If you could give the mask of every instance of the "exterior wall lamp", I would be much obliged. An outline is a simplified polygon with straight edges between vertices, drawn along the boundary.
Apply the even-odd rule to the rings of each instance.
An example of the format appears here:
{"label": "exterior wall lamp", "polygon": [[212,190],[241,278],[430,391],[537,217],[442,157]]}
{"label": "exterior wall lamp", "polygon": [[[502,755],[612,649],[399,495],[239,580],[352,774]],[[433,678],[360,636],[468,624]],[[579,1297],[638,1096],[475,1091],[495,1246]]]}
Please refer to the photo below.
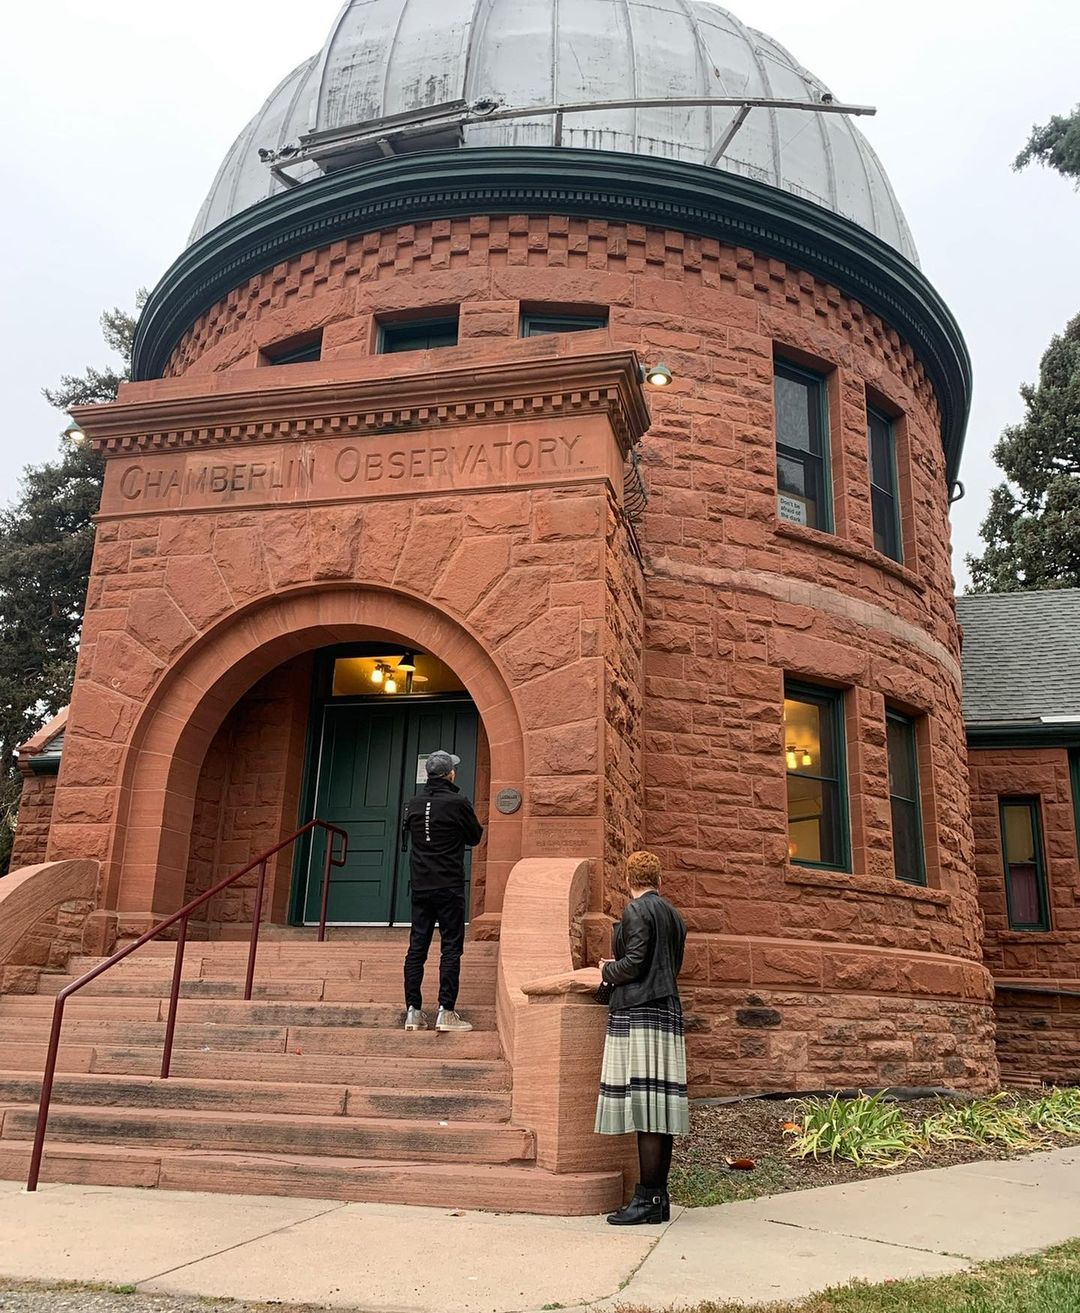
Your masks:
{"label": "exterior wall lamp", "polygon": [[655,387],[665,387],[673,383],[673,374],[666,364],[660,362],[655,365],[642,368],[642,380]]}

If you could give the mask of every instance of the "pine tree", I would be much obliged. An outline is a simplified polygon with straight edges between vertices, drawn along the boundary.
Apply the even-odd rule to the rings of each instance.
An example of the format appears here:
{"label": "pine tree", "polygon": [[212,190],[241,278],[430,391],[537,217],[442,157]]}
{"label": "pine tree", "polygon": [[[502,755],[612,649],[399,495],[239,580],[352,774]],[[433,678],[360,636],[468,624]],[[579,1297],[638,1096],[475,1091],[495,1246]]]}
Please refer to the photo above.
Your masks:
{"label": "pine tree", "polygon": [[980,531],[987,548],[980,557],[968,556],[972,593],[1001,592],[1080,587],[1080,319],[1078,315],[1052,340],[1041,361],[1039,383],[1020,388],[1027,411],[1022,422],[1006,429],[992,454],[1008,480],[993,491],[989,511]]}
{"label": "pine tree", "polygon": [[1014,161],[1013,168],[1018,171],[1035,161],[1054,169],[1064,176],[1076,179],[1076,186],[1080,190],[1080,104],[1067,116],[1053,116],[1047,124],[1033,127],[1031,136],[1027,144]]}
{"label": "pine tree", "polygon": [[[74,434],[64,436],[57,460],[25,468],[19,498],[0,513],[0,872],[7,870],[21,786],[16,760],[18,747],[69,700],[94,542],[94,518],[100,501],[104,462]],[[120,384],[128,378],[136,317],[118,308],[101,315],[104,342],[123,362],[119,368],[87,368],[82,376],[64,375],[56,389],[43,389],[46,399],[61,412],[79,405],[114,400]],[[142,306],[146,293],[138,293],[137,308]]]}

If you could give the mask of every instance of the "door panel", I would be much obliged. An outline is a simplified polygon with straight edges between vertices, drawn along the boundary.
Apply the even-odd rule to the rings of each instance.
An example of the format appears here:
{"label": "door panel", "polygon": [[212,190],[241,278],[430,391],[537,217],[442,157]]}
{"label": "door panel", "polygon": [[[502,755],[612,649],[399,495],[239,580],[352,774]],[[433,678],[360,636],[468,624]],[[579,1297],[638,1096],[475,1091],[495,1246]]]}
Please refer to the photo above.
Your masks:
{"label": "door panel", "polygon": [[[327,920],[337,923],[371,922],[385,924],[389,921],[393,895],[401,793],[403,733],[398,708],[328,705],[324,710],[323,741],[314,815],[347,829],[349,836],[349,854],[345,867],[332,868]],[[318,920],[326,836],[321,830],[313,837],[304,918],[308,923]]]}

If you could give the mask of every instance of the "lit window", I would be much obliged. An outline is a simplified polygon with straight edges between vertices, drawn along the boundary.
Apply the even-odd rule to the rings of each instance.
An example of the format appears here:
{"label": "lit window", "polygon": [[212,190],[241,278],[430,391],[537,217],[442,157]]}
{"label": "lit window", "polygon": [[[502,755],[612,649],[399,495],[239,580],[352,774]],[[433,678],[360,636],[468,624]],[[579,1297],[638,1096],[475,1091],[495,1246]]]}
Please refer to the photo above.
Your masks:
{"label": "lit window", "polygon": [[1006,895],[1009,924],[1012,930],[1049,931],[1050,923],[1038,801],[1034,798],[1001,799],[1000,816]]}
{"label": "lit window", "polygon": [[899,879],[922,886],[927,883],[920,799],[916,724],[912,719],[899,713],[889,711],[886,718],[889,784],[895,874]]}
{"label": "lit window", "polygon": [[523,314],[521,322],[521,336],[527,337],[596,330],[606,328],[608,322],[607,317],[602,315],[590,316]]}
{"label": "lit window", "polygon": [[822,377],[777,361],[774,373],[774,390],[777,460],[778,515],[782,520],[828,531],[832,528],[827,444],[828,418],[826,383]]}
{"label": "lit window", "polygon": [[878,551],[897,561],[903,560],[899,498],[897,488],[896,453],[893,423],[883,415],[871,409],[868,412],[868,439],[874,545]]}
{"label": "lit window", "polygon": [[379,352],[383,354],[453,347],[458,345],[458,318],[445,317],[437,319],[381,323],[379,338]]}
{"label": "lit window", "polygon": [[789,858],[793,863],[850,870],[843,732],[842,725],[843,701],[841,693],[789,684],[785,689],[784,723],[789,843]]}

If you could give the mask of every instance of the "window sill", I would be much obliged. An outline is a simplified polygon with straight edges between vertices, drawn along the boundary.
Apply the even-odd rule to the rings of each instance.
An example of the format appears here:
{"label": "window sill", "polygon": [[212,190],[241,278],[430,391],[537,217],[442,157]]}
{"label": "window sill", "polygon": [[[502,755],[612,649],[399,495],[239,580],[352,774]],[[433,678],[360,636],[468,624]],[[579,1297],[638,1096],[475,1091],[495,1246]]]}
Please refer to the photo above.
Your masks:
{"label": "window sill", "polygon": [[836,534],[796,524],[777,518],[774,522],[774,530],[777,535],[805,544],[824,548],[838,554],[872,566],[901,581],[920,595],[925,595],[927,587],[912,570],[876,550],[840,537]]}
{"label": "window sill", "polygon": [[1080,938],[1080,932],[1065,932],[1033,928],[1028,930],[1013,930],[1003,931],[993,936],[987,935],[988,939],[992,937],[999,945],[1016,945],[1027,944],[1035,940],[1040,944],[1063,944],[1076,943]]}
{"label": "window sill", "polygon": [[788,865],[785,869],[785,882],[791,884],[865,894],[871,896],[886,896],[933,904],[942,907],[950,907],[953,901],[952,895],[943,890],[910,884],[903,881]]}

